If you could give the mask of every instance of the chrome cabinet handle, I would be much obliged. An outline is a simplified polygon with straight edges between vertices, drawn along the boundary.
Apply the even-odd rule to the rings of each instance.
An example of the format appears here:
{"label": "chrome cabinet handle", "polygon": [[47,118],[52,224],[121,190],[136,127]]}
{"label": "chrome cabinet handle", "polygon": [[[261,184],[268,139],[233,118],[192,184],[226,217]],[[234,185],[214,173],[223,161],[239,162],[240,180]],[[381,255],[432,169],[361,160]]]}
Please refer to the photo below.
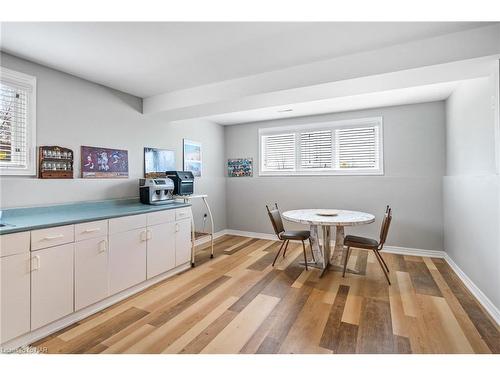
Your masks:
{"label": "chrome cabinet handle", "polygon": [[106,251],[107,249],[107,241],[105,240],[103,240],[99,242],[99,253],[102,253]]}
{"label": "chrome cabinet handle", "polygon": [[179,224],[176,223],[175,226],[175,232],[179,232]]}
{"label": "chrome cabinet handle", "polygon": [[31,258],[32,260],[32,271],[38,270],[40,267],[40,256],[36,255]]}
{"label": "chrome cabinet handle", "polygon": [[100,228],[90,228],[92,229],[87,229],[82,232],[84,233],[90,233],[100,231]]}
{"label": "chrome cabinet handle", "polygon": [[58,235],[48,236],[44,237],[44,240],[52,240],[60,238],[62,238],[65,236],[62,234],[56,234]]}
{"label": "chrome cabinet handle", "polygon": [[147,231],[142,231],[140,235],[140,240],[142,241],[146,241],[147,239]]}

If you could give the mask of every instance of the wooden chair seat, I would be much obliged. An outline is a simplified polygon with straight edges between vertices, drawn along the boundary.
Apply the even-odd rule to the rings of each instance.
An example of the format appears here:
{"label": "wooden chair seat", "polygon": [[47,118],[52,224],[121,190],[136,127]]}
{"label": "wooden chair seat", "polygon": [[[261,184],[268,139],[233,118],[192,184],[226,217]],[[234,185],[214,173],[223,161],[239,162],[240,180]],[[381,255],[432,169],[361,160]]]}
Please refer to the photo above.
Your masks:
{"label": "wooden chair seat", "polygon": [[283,240],[297,240],[304,241],[310,238],[310,231],[285,231],[281,233],[280,232],[279,238]]}
{"label": "wooden chair seat", "polygon": [[387,205],[385,214],[380,233],[380,239],[379,241],[369,238],[351,235],[346,236],[344,239],[344,245],[347,247],[344,262],[343,276],[344,278],[350,254],[351,247],[361,248],[365,249],[372,250],[383,271],[388,284],[391,285],[391,283],[388,275],[389,269],[380,252],[382,250],[387,237],[391,221],[392,221],[392,209]]}
{"label": "wooden chair seat", "polygon": [[275,202],[275,207],[271,209],[266,204],[266,208],[271,222],[276,235],[282,242],[280,247],[272,264],[273,268],[282,248],[283,250],[283,258],[285,257],[287,248],[290,240],[298,240],[302,242],[304,261],[306,270],[308,270],[307,261],[306,250],[304,241],[309,239],[311,250],[311,255],[314,262],[314,254],[312,249],[312,245],[310,235],[310,231],[285,231],[283,223],[279,209]]}
{"label": "wooden chair seat", "polygon": [[351,235],[349,235],[345,237],[344,241],[344,245],[347,246],[361,248],[369,249],[378,248],[379,244],[379,242],[373,239],[369,238]]}

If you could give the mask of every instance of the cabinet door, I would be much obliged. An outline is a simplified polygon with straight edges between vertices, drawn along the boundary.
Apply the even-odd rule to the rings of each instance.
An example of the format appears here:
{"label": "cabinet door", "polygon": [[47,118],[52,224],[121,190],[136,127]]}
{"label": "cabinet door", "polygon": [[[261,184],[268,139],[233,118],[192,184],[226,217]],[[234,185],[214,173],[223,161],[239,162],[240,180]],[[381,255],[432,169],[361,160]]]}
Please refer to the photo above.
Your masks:
{"label": "cabinet door", "polygon": [[175,223],[169,223],[161,224],[148,227],[147,256],[147,275],[148,279],[165,272],[175,267]]}
{"label": "cabinet door", "polygon": [[0,268],[1,280],[0,289],[1,321],[0,334],[1,332],[0,342],[3,343],[30,331],[30,252],[23,253],[0,258]]}
{"label": "cabinet door", "polygon": [[142,228],[114,234],[109,236],[109,281],[110,295],[112,295],[142,282],[146,280],[146,229]]}
{"label": "cabinet door", "polygon": [[107,236],[100,237],[82,241],[75,243],[75,311],[97,302],[105,298],[109,295],[108,280],[108,265]]}
{"label": "cabinet door", "polygon": [[175,248],[176,258],[176,267],[187,262],[190,262],[191,258],[191,220],[182,220],[177,222],[176,223]]}
{"label": "cabinet door", "polygon": [[74,311],[73,305],[74,275],[74,244],[72,243],[32,252],[31,295],[31,326],[32,330],[36,329],[67,315]]}

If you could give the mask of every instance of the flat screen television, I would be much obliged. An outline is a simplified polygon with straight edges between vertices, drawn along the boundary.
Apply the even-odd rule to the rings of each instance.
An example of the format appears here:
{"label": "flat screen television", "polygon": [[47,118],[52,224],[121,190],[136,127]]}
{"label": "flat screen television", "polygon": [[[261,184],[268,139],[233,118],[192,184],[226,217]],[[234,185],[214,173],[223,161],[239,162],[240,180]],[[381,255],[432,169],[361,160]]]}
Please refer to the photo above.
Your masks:
{"label": "flat screen television", "polygon": [[144,173],[146,178],[155,177],[165,177],[165,171],[175,170],[175,153],[173,150],[144,147]]}

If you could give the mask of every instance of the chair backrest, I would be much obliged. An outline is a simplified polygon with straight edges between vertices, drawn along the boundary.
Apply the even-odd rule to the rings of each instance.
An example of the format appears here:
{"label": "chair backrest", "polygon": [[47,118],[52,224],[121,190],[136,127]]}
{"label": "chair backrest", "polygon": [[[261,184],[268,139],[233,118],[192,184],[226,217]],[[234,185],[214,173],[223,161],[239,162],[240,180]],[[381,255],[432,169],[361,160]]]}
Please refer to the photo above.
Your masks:
{"label": "chair backrest", "polygon": [[285,231],[284,230],[283,222],[281,216],[279,209],[276,203],[275,204],[275,208],[270,209],[266,204],[266,207],[267,211],[277,237],[280,239],[280,234]]}
{"label": "chair backrest", "polygon": [[389,229],[392,219],[392,209],[388,206],[387,206],[385,215],[382,224],[380,234],[379,249],[381,249],[386,241]]}

